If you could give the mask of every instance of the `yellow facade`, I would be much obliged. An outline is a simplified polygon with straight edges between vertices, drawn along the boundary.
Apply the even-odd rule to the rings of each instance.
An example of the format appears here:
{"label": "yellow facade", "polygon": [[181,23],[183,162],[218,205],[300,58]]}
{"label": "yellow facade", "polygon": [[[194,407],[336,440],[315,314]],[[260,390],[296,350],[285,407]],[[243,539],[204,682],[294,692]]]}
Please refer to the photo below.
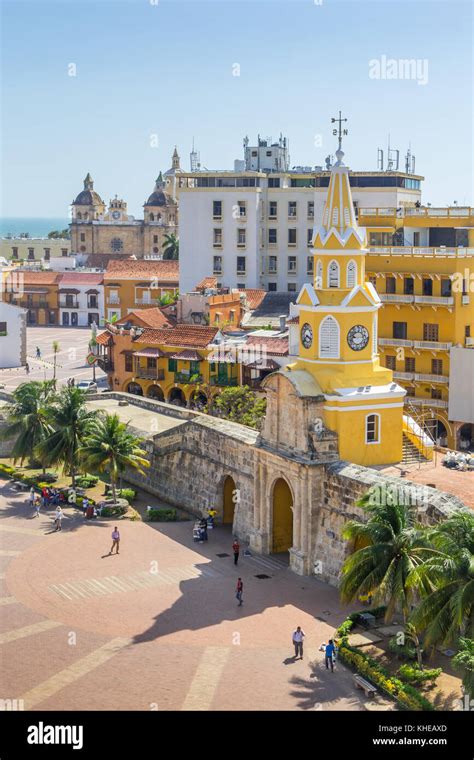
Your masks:
{"label": "yellow facade", "polygon": [[337,152],[337,162],[333,167],[321,226],[316,231],[313,239],[314,255],[314,284],[304,286],[298,297],[300,338],[298,359],[288,370],[304,370],[312,374],[325,397],[324,425],[338,434],[339,453],[341,458],[364,465],[386,464],[400,461],[402,454],[402,423],[404,390],[394,382],[392,371],[380,365],[377,346],[378,326],[378,312],[382,304],[373,285],[365,281],[366,231],[358,226],[353,206],[348,169],[342,162],[343,154],[340,148]]}

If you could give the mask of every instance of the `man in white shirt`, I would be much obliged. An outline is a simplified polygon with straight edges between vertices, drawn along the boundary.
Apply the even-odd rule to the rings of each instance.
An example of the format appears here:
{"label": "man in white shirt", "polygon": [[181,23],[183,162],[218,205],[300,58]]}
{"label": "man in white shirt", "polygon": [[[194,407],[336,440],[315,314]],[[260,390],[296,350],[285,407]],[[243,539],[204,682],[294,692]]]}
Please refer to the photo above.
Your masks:
{"label": "man in white shirt", "polygon": [[300,626],[297,626],[296,630],[293,632],[292,639],[293,644],[295,648],[295,659],[297,659],[299,655],[301,660],[303,659],[303,642],[305,635]]}

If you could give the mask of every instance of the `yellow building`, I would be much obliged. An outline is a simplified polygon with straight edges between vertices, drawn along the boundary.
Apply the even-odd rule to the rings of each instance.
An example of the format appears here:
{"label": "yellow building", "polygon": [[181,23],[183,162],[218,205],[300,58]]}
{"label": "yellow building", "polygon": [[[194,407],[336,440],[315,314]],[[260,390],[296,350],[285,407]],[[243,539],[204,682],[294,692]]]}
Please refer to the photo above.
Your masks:
{"label": "yellow building", "polygon": [[120,318],[136,308],[156,307],[158,299],[166,293],[172,295],[177,292],[179,281],[179,261],[118,259],[109,261],[104,277],[105,317],[107,321]]}
{"label": "yellow building", "polygon": [[27,326],[53,326],[59,324],[59,283],[63,274],[51,271],[40,271],[20,270],[16,268],[2,271],[2,299],[13,305],[19,306],[27,310]]}
{"label": "yellow building", "polygon": [[[436,442],[451,448],[459,448],[473,441],[473,416],[459,420],[449,415],[449,390],[456,367],[450,359],[451,348],[473,349],[474,345],[474,284],[472,274],[474,270],[474,209],[453,207],[435,208],[419,206],[414,208],[394,209],[361,209],[358,217],[368,225],[368,234],[373,244],[368,250],[366,258],[367,275],[379,294],[383,304],[379,320],[379,349],[382,363],[394,372],[394,378],[406,388],[405,409]],[[394,235],[413,245],[380,245],[376,243],[391,243]],[[467,398],[464,407],[468,416],[469,402]]]}
{"label": "yellow building", "polygon": [[304,285],[298,297],[300,334],[298,360],[288,367],[288,371],[303,370],[312,375],[324,396],[324,426],[338,434],[339,453],[342,459],[365,465],[372,465],[398,462],[402,457],[403,398],[406,392],[393,381],[392,371],[380,365],[377,346],[378,314],[382,304],[372,284],[366,281],[365,269],[366,247],[366,230],[357,225],[349,180],[349,170],[342,161],[344,155],[339,144],[337,163],[333,166],[321,225],[317,227],[313,238],[314,258],[314,284]]}

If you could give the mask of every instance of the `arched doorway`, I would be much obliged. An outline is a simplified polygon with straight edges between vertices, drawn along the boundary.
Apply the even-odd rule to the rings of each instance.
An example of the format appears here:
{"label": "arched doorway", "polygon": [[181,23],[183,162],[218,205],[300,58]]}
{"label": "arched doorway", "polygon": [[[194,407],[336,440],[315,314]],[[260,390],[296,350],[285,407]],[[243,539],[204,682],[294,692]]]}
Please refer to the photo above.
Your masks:
{"label": "arched doorway", "polygon": [[135,382],[130,382],[127,387],[127,392],[135,395],[142,396],[143,396],[143,390],[141,386],[137,383]]}
{"label": "arched doorway", "polygon": [[234,519],[235,505],[234,497],[236,490],[234,479],[230,476],[226,476],[224,483],[223,514],[223,524],[232,524]]}
{"label": "arched doorway", "polygon": [[148,388],[147,393],[147,397],[151,398],[152,399],[160,401],[164,401],[164,394],[160,386],[156,385],[153,385]]}
{"label": "arched doorway", "polygon": [[472,449],[474,445],[474,425],[470,423],[466,423],[460,427],[458,433],[458,448],[463,451],[468,451]]}
{"label": "arched doorway", "polygon": [[169,394],[169,403],[174,404],[178,406],[186,406],[186,401],[184,393],[181,388],[177,387],[172,388]]}
{"label": "arched doorway", "polygon": [[288,484],[283,478],[279,478],[275,483],[273,487],[272,504],[272,553],[279,553],[286,552],[293,546],[293,499],[291,491]]}
{"label": "arched doorway", "polygon": [[440,419],[436,420],[435,433],[436,438],[435,439],[437,444],[443,447],[446,447],[448,443],[448,433],[447,429],[445,425]]}

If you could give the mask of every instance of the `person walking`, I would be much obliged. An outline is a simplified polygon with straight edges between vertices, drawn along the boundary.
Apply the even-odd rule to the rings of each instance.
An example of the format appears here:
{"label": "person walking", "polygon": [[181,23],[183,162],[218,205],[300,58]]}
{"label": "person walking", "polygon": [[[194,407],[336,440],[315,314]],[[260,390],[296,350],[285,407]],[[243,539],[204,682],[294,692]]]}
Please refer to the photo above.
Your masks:
{"label": "person walking", "polygon": [[41,359],[41,350],[39,346],[37,346],[36,349],[36,357],[37,359]]}
{"label": "person walking", "polygon": [[328,670],[330,666],[332,672],[334,672],[334,658],[336,649],[333,640],[329,638],[329,641],[325,648],[325,665]]}
{"label": "person walking", "polygon": [[28,376],[30,371],[30,370],[28,362],[26,362],[25,365],[25,371]]}
{"label": "person walking", "polygon": [[236,591],[236,597],[238,601],[238,606],[242,606],[243,602],[243,583],[241,578],[239,577],[237,582]]}
{"label": "person walking", "polygon": [[37,497],[36,498],[34,504],[35,512],[35,516],[38,517],[40,516],[41,500],[39,496]]}
{"label": "person walking", "polygon": [[62,530],[62,526],[63,512],[60,506],[58,505],[55,511],[55,524],[56,526],[55,530],[57,531],[61,531]]}
{"label": "person walking", "polygon": [[34,488],[33,485],[30,489],[29,494],[29,504],[32,508],[34,506],[36,497],[36,493]]}
{"label": "person walking", "polygon": [[117,527],[115,527],[111,534],[112,540],[112,544],[111,549],[108,555],[112,555],[113,553],[114,548],[116,548],[116,554],[120,553],[119,552],[120,536],[120,534]]}
{"label": "person walking", "polygon": [[238,562],[240,551],[240,545],[237,539],[235,537],[232,547],[234,558],[234,564],[235,566],[239,563]]}
{"label": "person walking", "polygon": [[292,635],[292,640],[295,650],[295,660],[300,656],[301,661],[303,658],[303,643],[305,635],[304,631],[303,631],[299,625],[296,629]]}

